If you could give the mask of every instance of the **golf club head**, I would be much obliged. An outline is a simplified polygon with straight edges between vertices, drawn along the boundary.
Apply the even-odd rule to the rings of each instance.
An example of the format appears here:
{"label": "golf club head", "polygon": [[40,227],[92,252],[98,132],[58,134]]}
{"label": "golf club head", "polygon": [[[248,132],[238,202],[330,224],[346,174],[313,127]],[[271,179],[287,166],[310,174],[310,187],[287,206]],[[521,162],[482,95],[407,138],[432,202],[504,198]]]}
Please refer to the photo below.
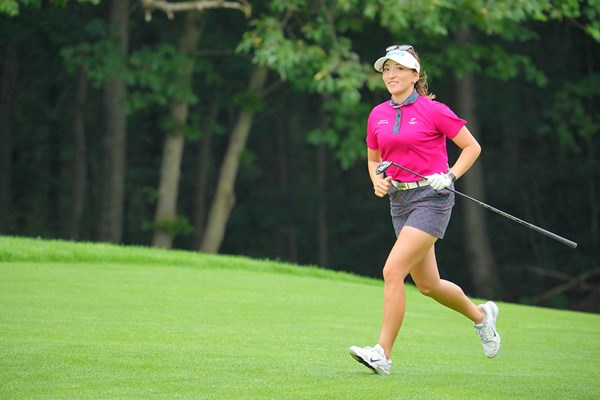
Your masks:
{"label": "golf club head", "polygon": [[384,173],[392,164],[392,162],[390,161],[382,161],[378,166],[376,169],[376,174],[378,175]]}

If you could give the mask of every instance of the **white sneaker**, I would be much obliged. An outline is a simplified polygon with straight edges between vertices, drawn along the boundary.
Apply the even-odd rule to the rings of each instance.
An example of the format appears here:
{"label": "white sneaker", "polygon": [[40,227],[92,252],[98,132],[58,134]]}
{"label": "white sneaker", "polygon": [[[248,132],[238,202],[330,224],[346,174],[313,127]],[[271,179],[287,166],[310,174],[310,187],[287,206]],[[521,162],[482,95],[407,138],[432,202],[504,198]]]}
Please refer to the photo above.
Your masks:
{"label": "white sneaker", "polygon": [[474,324],[476,331],[480,338],[482,343],[485,355],[490,358],[495,357],[500,348],[501,339],[499,334],[496,330],[496,322],[499,312],[497,305],[493,302],[489,301],[487,303],[480,305],[484,312],[485,313],[484,320],[481,324]]}
{"label": "white sneaker", "polygon": [[366,347],[362,348],[355,346],[350,347],[349,351],[352,357],[378,374],[389,375],[392,363],[391,360],[386,358],[383,348],[378,344],[374,347]]}

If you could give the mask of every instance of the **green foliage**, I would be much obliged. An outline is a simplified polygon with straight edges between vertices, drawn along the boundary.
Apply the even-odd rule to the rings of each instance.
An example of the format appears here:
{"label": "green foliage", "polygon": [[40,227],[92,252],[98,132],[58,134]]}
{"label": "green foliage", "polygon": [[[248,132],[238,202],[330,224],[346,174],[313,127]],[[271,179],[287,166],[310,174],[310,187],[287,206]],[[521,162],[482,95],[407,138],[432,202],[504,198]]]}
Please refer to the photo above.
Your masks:
{"label": "green foliage", "polygon": [[294,12],[298,12],[302,10],[307,8],[307,0],[272,0],[269,5],[269,9],[275,13]]}
{"label": "green foliage", "polygon": [[203,133],[201,128],[200,128],[202,121],[200,116],[193,113],[188,116],[188,119],[185,127],[183,127],[184,136],[191,141],[196,141],[201,138]]}
{"label": "green foliage", "polygon": [[356,160],[356,153],[340,152],[340,144],[356,139],[356,135],[341,135],[357,128],[355,121],[347,116],[353,114],[359,106],[362,97],[361,92],[368,78],[372,74],[371,67],[362,64],[358,55],[352,47],[352,40],[339,34],[337,27],[338,21],[344,21],[343,31],[351,29],[360,29],[359,25],[353,24],[346,13],[355,2],[343,2],[342,10],[334,7],[326,8],[325,3],[308,9],[308,13],[302,9],[303,2],[272,2],[273,9],[284,14],[283,20],[275,16],[265,16],[252,22],[250,30],[245,33],[237,50],[243,53],[251,54],[255,63],[267,66],[277,72],[282,79],[290,82],[297,91],[321,94],[333,99],[325,106],[328,116],[333,123],[331,127],[323,131],[316,129],[311,131],[307,137],[311,144],[326,144],[336,150],[336,155],[345,169]]}
{"label": "green foliage", "polygon": [[95,19],[88,23],[85,29],[87,39],[78,45],[67,47],[61,50],[61,55],[68,71],[72,74],[78,67],[83,67],[94,88],[100,88],[108,79],[117,79],[126,80],[128,72],[126,56],[120,49],[120,45],[117,38],[111,34],[108,26],[102,19]]}
{"label": "green foliage", "polygon": [[266,106],[265,102],[264,102],[260,93],[255,93],[247,91],[240,91],[233,96],[233,104],[238,107],[248,112],[253,113],[263,110]]}
{"label": "green foliage", "polygon": [[0,0],[0,13],[2,13],[6,14],[10,16],[14,16],[18,15],[19,11],[19,3],[15,0]]}
{"label": "green foliage", "polygon": [[446,11],[458,9],[459,5],[455,1],[447,0],[433,0],[417,1],[403,0],[394,2],[381,0],[371,0],[366,2],[364,9],[364,16],[370,19],[378,20],[382,27],[388,28],[391,32],[407,32],[414,29],[427,35],[438,36],[443,36],[447,35],[449,25],[447,20],[448,14]]}
{"label": "green foliage", "polygon": [[457,77],[462,77],[469,72],[474,72],[478,74],[487,76],[504,81],[523,76],[526,80],[534,83],[539,86],[544,86],[547,81],[547,77],[541,69],[532,63],[531,58],[522,54],[517,54],[497,44],[489,44],[473,44],[466,48],[462,48],[452,44],[448,45],[442,61],[452,66],[454,73]]}
{"label": "green foliage", "polygon": [[186,102],[193,104],[197,101],[197,96],[193,93],[193,88],[190,84],[182,85],[185,73],[191,66],[193,61],[170,44],[162,43],[154,48],[145,47],[132,53],[129,59],[129,72],[127,76],[127,82],[130,87],[128,108],[130,112],[146,109],[154,105],[165,106],[171,101]]}
{"label": "green foliage", "polygon": [[547,135],[558,135],[562,143],[577,154],[583,153],[585,148],[589,146],[589,141],[593,138],[600,139],[600,118],[597,111],[600,107],[600,74],[594,74],[575,81],[566,82],[562,88],[555,93],[551,108],[546,111],[545,116],[550,123],[542,127],[541,132]]}
{"label": "green foliage", "polygon": [[198,100],[191,85],[181,83],[185,73],[191,66],[194,61],[176,49],[173,45],[162,43],[153,48],[145,46],[127,56],[121,51],[118,39],[110,33],[108,26],[103,20],[97,19],[90,22],[86,27],[86,40],[80,44],[62,49],[61,54],[69,72],[73,73],[78,67],[83,67],[93,86],[99,89],[108,79],[116,79],[125,81],[128,86],[127,112],[131,113],[157,106],[164,106],[173,101],[194,103]]}
{"label": "green foliage", "polygon": [[279,73],[281,79],[290,81],[299,90],[320,93],[336,94],[340,96],[339,100],[349,105],[358,103],[360,99],[359,91],[363,86],[365,79],[364,68],[360,63],[358,55],[352,51],[352,44],[349,39],[342,37],[336,37],[334,32],[327,26],[322,17],[318,17],[298,28],[298,32],[292,34],[285,31],[293,29],[292,23],[286,26],[281,25],[279,19],[275,17],[268,16],[252,22],[252,29],[245,33],[237,51],[244,53],[251,53],[255,63],[265,65]]}
{"label": "green foliage", "polygon": [[170,237],[174,238],[180,235],[186,236],[192,234],[194,230],[193,225],[190,223],[188,218],[182,215],[178,215],[175,219],[171,220],[155,221],[151,222],[147,222],[143,225],[143,229],[149,231],[155,231],[156,229],[160,229],[166,232]]}
{"label": "green foliage", "polygon": [[[288,79],[289,74],[293,72],[302,61],[303,54],[295,51],[293,44],[285,39],[284,33],[277,18],[267,16],[258,20],[252,21],[250,25],[252,29],[245,33],[236,51],[244,53],[253,53],[253,59],[257,64],[266,65],[278,72],[283,80]],[[304,44],[299,42],[296,46],[300,47]]]}
{"label": "green foliage", "polygon": [[370,110],[371,106],[367,104],[361,104],[353,107],[345,103],[338,101],[337,98],[325,102],[322,106],[328,115],[327,128],[311,130],[308,134],[307,139],[310,144],[325,144],[334,150],[335,157],[342,168],[346,170],[355,164],[357,160],[361,160],[365,155],[365,141],[364,143],[365,132],[364,121]]}
{"label": "green foliage", "polygon": [[[19,15],[21,11],[21,7],[24,6],[39,8],[42,6],[42,0],[0,0],[0,14],[5,14],[11,17],[15,17]],[[49,2],[52,6],[59,7],[64,7],[68,4],[69,0],[50,0]],[[99,4],[101,0],[76,0],[80,3],[90,3],[95,5]]]}
{"label": "green foliage", "polygon": [[321,144],[325,144],[333,148],[337,146],[339,140],[339,136],[335,130],[331,129],[319,130],[321,129],[316,129],[309,131],[307,139],[309,143],[316,145]]}
{"label": "green foliage", "polygon": [[584,18],[585,28],[586,33],[592,37],[596,42],[600,42],[600,0],[588,0],[583,7],[582,17]]}

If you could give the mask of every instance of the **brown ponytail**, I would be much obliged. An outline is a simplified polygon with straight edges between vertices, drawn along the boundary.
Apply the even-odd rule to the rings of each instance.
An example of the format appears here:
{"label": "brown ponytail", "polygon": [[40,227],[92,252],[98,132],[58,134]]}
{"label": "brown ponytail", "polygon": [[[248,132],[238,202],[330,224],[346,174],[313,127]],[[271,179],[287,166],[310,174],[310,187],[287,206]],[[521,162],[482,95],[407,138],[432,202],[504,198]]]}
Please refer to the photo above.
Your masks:
{"label": "brown ponytail", "polygon": [[436,97],[435,94],[428,92],[427,74],[423,68],[423,65],[418,54],[413,48],[409,48],[408,52],[415,57],[421,66],[420,70],[421,70],[420,74],[419,79],[415,84],[415,89],[419,95],[427,97],[433,99]]}

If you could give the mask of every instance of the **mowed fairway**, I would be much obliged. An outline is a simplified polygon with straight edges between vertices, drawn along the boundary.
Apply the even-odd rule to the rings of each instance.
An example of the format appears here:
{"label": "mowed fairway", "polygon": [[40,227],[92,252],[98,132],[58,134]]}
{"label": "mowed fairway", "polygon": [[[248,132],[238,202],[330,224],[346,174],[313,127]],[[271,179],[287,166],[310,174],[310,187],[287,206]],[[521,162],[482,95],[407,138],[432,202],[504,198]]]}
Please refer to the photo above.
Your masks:
{"label": "mowed fairway", "polygon": [[0,237],[0,399],[468,399],[600,399],[600,316],[499,303],[498,329],[502,335],[502,350],[495,359],[487,359],[469,321],[419,294],[412,286],[408,291],[408,312],[393,358],[392,376],[377,376],[351,358],[346,349],[351,345],[374,345],[379,331],[382,291],[381,282],[316,269],[241,258],[112,246]]}

